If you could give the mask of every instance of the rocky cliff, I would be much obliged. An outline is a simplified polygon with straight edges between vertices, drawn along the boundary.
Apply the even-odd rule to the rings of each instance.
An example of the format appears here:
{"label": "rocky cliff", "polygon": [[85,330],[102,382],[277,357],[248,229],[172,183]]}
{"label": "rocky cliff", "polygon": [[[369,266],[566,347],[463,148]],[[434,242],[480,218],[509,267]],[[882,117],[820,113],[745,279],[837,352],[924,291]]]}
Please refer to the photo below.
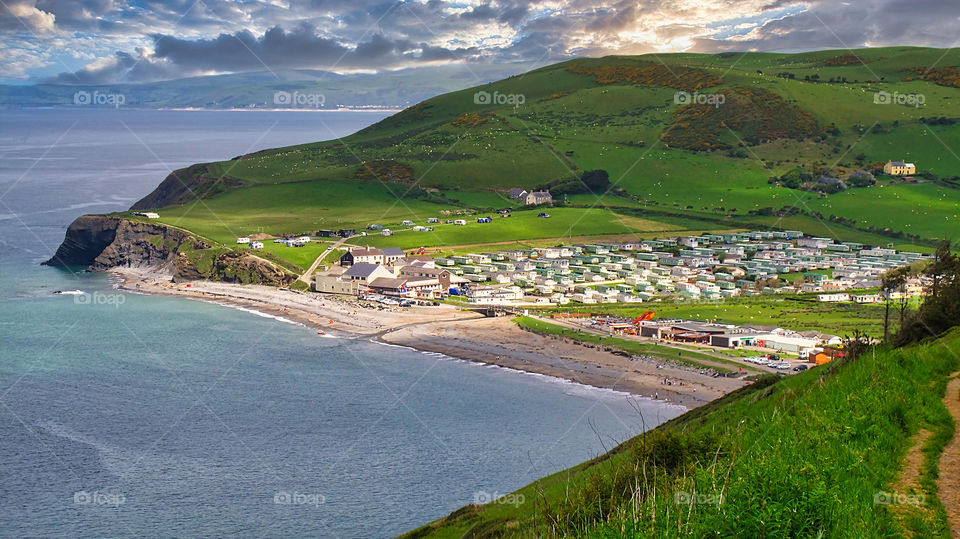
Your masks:
{"label": "rocky cliff", "polygon": [[114,267],[148,268],[158,273],[169,275],[175,281],[206,279],[240,283],[255,283],[279,286],[289,284],[297,277],[268,261],[246,252],[229,250],[223,247],[214,247],[182,230],[157,223],[134,221],[116,216],[84,215],[75,220],[68,229],[64,240],[53,257],[43,264],[57,266],[86,266],[95,271],[103,271]]}

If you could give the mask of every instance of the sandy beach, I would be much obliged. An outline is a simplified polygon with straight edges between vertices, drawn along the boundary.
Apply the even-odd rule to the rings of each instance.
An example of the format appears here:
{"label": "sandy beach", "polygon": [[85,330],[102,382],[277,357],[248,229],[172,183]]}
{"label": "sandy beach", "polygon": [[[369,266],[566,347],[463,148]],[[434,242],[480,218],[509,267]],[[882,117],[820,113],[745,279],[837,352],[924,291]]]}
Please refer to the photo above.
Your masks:
{"label": "sandy beach", "polygon": [[110,271],[122,281],[119,288],[143,293],[181,296],[251,309],[300,323],[326,334],[349,336],[366,336],[383,342],[480,362],[557,377],[592,386],[617,390],[693,408],[706,403],[747,384],[744,379],[714,376],[712,372],[650,360],[632,360],[595,347],[554,336],[543,336],[520,329],[508,317],[490,318],[446,304],[405,308],[386,306],[349,297],[279,289],[267,286],[203,281],[172,283],[169,276],[147,269],[119,268]]}

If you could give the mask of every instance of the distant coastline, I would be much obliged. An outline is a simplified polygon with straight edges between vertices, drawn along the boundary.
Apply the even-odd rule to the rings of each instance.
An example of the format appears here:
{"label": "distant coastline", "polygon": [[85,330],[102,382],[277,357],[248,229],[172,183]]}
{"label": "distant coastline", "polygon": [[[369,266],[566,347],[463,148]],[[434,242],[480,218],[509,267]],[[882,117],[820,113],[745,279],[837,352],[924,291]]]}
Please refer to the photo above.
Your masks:
{"label": "distant coastline", "polygon": [[404,110],[403,108],[389,107],[364,107],[318,108],[272,108],[260,107],[250,108],[246,107],[224,108],[190,107],[148,107],[126,106],[117,107],[101,106],[93,106],[62,104],[36,105],[21,105],[5,103],[0,103],[0,110],[48,110],[55,109],[78,110],[125,110],[148,111],[193,111],[204,112],[208,111],[215,112],[360,112],[383,113],[395,113]]}

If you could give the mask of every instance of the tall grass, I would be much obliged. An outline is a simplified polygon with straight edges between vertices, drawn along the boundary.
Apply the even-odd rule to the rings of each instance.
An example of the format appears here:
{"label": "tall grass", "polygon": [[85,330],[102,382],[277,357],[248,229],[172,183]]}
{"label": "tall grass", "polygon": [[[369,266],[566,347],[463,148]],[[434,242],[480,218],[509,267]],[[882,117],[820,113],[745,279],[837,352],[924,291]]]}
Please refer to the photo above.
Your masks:
{"label": "tall grass", "polygon": [[[936,342],[899,349],[871,349],[855,359],[840,360],[782,380],[768,377],[627,442],[598,459],[521,488],[528,502],[516,509],[493,505],[461,509],[458,515],[419,530],[418,534],[445,536],[658,537],[832,537],[846,538],[918,536],[949,537],[944,511],[936,496],[937,459],[955,427],[941,401],[947,376],[959,367],[960,330],[956,330]],[[923,448],[924,461],[917,492],[892,492],[912,439],[922,428],[933,432]],[[884,503],[886,494],[912,495],[922,503],[905,509],[909,518],[897,518],[904,508]]]}

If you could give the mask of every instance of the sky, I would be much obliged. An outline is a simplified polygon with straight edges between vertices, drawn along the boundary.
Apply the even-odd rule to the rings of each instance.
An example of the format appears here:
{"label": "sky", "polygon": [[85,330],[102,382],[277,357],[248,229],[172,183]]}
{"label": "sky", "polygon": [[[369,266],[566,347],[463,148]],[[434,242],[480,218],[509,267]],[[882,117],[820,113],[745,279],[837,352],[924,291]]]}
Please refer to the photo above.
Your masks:
{"label": "sky", "polygon": [[429,65],[521,63],[534,67],[574,57],[671,52],[772,51],[782,52],[898,45],[953,47],[960,43],[960,0],[630,0],[616,1],[552,0],[540,3],[520,0],[407,1],[357,0],[0,0],[0,83],[116,84],[240,72],[316,69],[341,73],[374,72]]}

